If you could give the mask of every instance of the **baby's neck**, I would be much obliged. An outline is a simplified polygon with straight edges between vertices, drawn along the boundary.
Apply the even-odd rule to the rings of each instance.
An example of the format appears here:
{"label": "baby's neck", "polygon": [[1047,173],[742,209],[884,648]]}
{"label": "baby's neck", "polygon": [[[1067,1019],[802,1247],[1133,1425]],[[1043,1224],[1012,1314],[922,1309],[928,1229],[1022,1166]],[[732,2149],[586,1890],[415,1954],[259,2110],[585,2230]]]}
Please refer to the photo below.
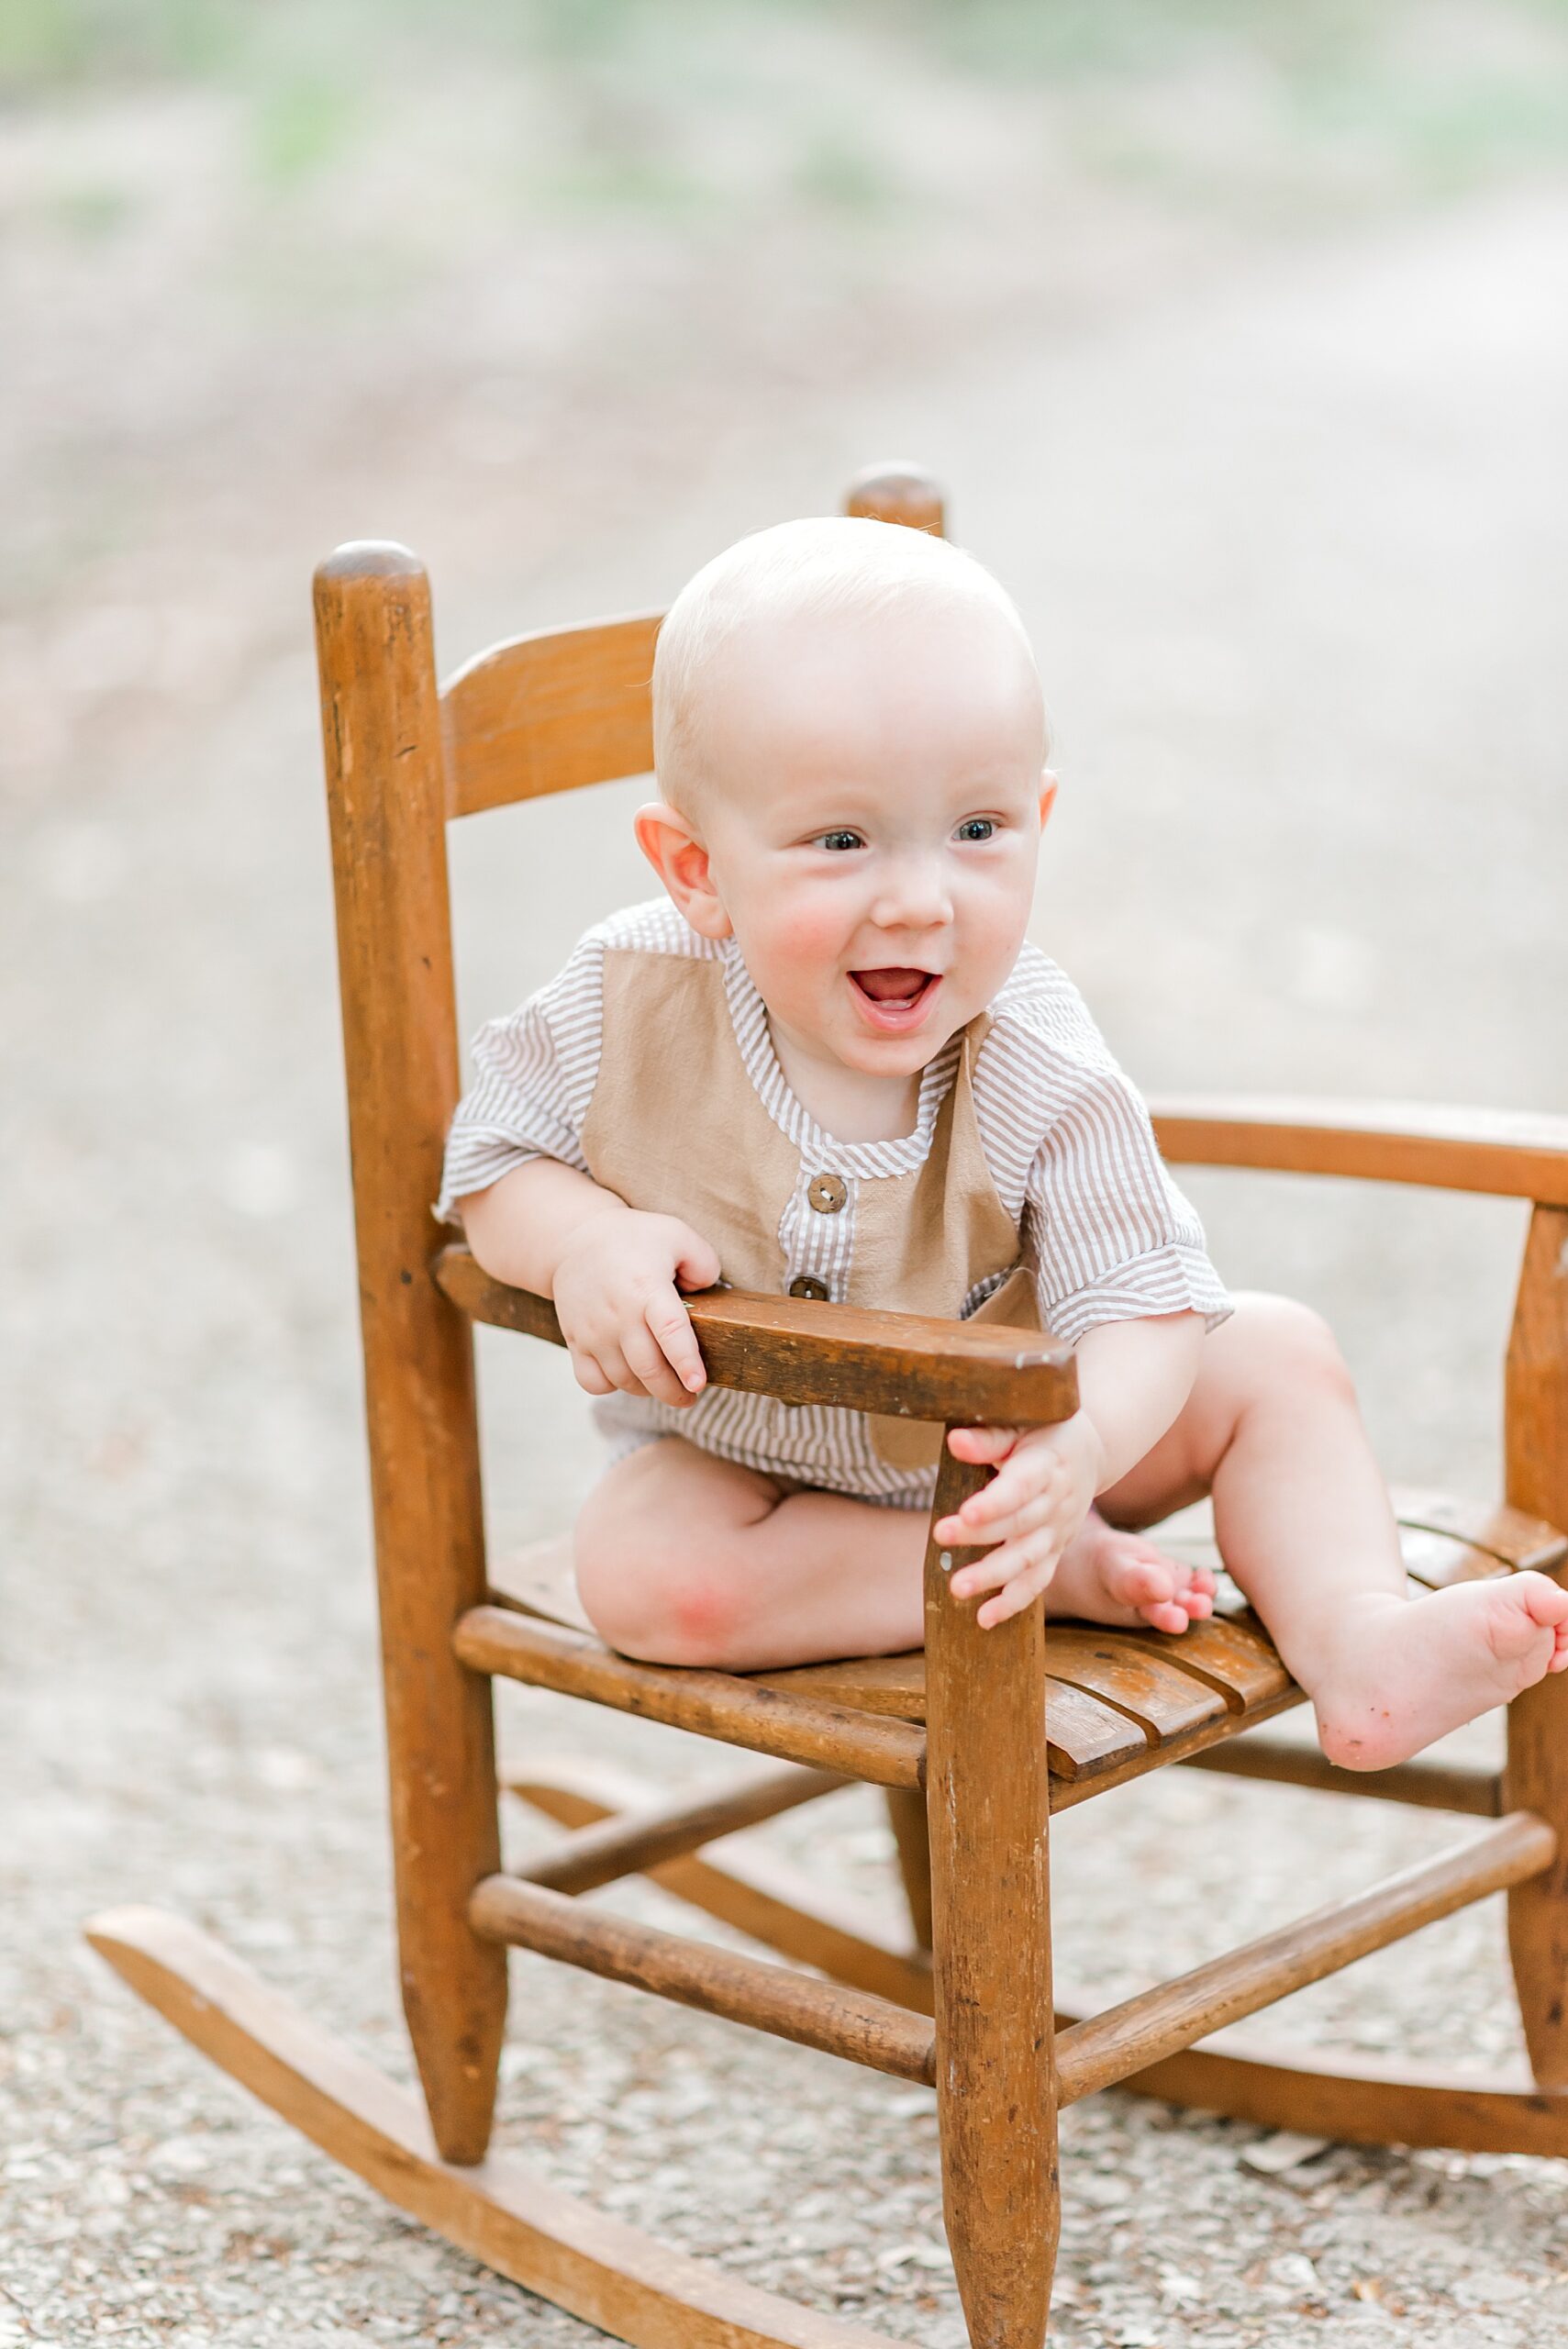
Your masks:
{"label": "baby's neck", "polygon": [[855,1070],[824,1053],[816,1053],[784,1031],[770,1015],[769,1026],[777,1059],[791,1090],[824,1132],[845,1143],[901,1140],[914,1131],[917,1117],[921,1072],[884,1077]]}

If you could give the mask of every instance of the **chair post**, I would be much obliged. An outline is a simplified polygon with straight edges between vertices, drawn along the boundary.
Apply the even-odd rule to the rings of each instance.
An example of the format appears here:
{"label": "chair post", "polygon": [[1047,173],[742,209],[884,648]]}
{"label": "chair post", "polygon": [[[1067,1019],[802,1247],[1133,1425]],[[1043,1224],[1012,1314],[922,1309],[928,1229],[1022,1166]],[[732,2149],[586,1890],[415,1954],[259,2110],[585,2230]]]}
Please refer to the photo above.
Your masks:
{"label": "chair post", "polygon": [[885,1801],[893,1833],[915,1945],[917,1951],[929,1952],[932,1943],[931,1875],[927,1803],[924,1790],[886,1789]]}
{"label": "chair post", "polygon": [[427,573],[405,548],[368,542],[343,547],[316,573],[316,613],[338,923],[403,1998],[435,2139],[448,2161],[477,2163],[488,2144],[506,2000],[506,1952],[472,1932],[466,1909],[474,1885],[498,1868],[498,1823],[490,1682],[456,1663],[450,1639],[456,1619],[485,1598],[485,1564],[470,1327],[429,1276],[437,1234],[430,1215],[458,1074],[445,836],[445,782]]}
{"label": "chair post", "polygon": [[[878,519],[945,537],[945,506],[941,489],[935,478],[916,463],[895,460],[872,464],[855,476],[845,495],[844,510],[849,517]],[[916,1943],[922,1951],[931,1946],[931,1899],[929,1833],[924,1798],[918,1793],[893,1790],[885,1797]]]}
{"label": "chair post", "polygon": [[[938,2105],[946,2221],[958,2288],[974,2349],[1040,2349],[1045,2338],[1060,2221],[1048,1873],[1049,1779],[1044,1725],[1044,1638],[1041,1603],[987,1631],[975,1623],[976,1602],[954,1602],[949,1575],[978,1552],[945,1549],[929,1538],[925,1564],[928,1733],[927,1797],[929,1814]],[[987,1480],[991,1471],[958,1463],[943,1445],[932,1525]]]}
{"label": "chair post", "polygon": [[[1534,1810],[1558,1831],[1558,1854],[1551,1867],[1508,1894],[1509,1944],[1518,1997],[1535,2080],[1543,2087],[1568,2087],[1568,1674],[1548,1675],[1508,1707],[1504,1808]],[[1506,1497],[1511,1505],[1561,1527],[1568,1525],[1568,1209],[1537,1205],[1532,1213],[1507,1354],[1506,1387]]]}

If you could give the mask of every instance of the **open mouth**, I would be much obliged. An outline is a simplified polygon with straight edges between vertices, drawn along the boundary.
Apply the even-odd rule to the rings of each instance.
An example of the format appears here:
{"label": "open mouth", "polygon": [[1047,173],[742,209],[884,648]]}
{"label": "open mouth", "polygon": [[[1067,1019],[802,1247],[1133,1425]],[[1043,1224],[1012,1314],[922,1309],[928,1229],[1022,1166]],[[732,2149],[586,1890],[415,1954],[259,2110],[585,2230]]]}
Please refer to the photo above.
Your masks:
{"label": "open mouth", "polygon": [[939,974],[910,967],[895,966],[850,972],[849,976],[862,1008],[874,1028],[894,1030],[917,1024],[940,982]]}

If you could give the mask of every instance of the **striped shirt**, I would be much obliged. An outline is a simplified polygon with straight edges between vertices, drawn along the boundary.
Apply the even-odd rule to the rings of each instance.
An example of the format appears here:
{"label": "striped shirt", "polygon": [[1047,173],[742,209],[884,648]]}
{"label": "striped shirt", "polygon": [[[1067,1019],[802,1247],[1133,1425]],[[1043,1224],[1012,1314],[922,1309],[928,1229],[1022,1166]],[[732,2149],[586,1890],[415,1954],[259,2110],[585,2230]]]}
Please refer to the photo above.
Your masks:
{"label": "striped shirt", "polygon": [[[1074,987],[1050,958],[1028,945],[992,1005],[972,1073],[973,1109],[987,1171],[1034,1274],[1041,1325],[1070,1344],[1104,1322],[1199,1310],[1211,1328],[1230,1310],[1195,1212],[1168,1175],[1140,1097],[1111,1056]],[[824,1133],[788,1085],[773,1047],[766,1013],[736,942],[698,937],[667,898],[623,911],[587,932],[560,975],[509,1016],[488,1022],[473,1042],[478,1079],[459,1106],[449,1138],[439,1217],[457,1222],[462,1199],[539,1155],[590,1173],[582,1141],[604,1053],[606,952],[618,950],[718,962],[740,1060],[763,1109],[799,1163],[778,1227],[781,1290],[807,1276],[832,1298],[845,1296],[855,1251],[856,1201],[862,1186],[921,1167],[959,1063],[962,1037],[952,1037],[922,1073],[914,1131],[894,1141],[842,1142]],[[935,1470],[895,1466],[878,1454],[862,1415],[708,1387],[688,1409],[618,1395],[595,1405],[599,1425],[621,1451],[669,1432],[784,1480],[825,1486],[895,1506],[929,1506]],[[830,1165],[848,1191],[842,1212],[812,1212],[809,1186]],[[1001,1275],[981,1281],[963,1300],[965,1317],[999,1286]]]}

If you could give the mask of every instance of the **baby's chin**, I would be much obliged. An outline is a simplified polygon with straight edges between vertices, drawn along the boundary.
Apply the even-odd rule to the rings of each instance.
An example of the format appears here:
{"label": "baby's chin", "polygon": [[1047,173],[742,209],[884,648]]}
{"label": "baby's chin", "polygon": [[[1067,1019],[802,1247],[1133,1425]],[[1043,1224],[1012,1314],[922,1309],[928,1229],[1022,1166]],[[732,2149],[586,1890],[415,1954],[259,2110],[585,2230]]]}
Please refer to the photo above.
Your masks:
{"label": "baby's chin", "polygon": [[903,1034],[882,1034],[842,1028],[821,1041],[841,1064],[867,1075],[887,1077],[914,1075],[938,1057],[964,1019],[948,1017],[945,1010],[920,1029]]}

